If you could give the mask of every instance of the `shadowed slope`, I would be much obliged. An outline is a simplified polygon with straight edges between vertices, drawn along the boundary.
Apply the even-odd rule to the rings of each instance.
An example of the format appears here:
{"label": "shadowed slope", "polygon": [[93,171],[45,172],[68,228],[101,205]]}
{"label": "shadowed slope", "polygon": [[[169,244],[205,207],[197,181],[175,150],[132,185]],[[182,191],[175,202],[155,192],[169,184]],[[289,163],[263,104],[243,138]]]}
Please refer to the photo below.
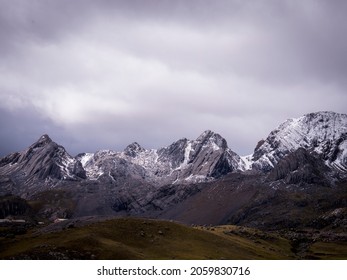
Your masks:
{"label": "shadowed slope", "polygon": [[285,259],[295,257],[290,251],[290,245],[288,241],[275,235],[266,235],[268,239],[260,239],[256,242],[246,236],[233,236],[227,228],[224,234],[220,232],[214,234],[214,229],[204,230],[193,228],[170,222],[129,218],[131,219],[116,219],[79,226],[79,222],[65,221],[35,233],[17,237],[17,243],[0,237],[0,258],[5,259],[126,259]]}

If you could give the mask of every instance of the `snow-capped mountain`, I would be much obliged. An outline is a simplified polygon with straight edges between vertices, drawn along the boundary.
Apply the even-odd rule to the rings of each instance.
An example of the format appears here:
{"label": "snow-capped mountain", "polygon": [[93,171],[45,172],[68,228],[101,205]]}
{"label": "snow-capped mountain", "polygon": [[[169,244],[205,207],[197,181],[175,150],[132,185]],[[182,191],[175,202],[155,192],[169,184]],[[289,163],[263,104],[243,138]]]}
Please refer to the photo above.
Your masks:
{"label": "snow-capped mountain", "polygon": [[266,140],[260,141],[252,155],[245,157],[241,157],[228,148],[226,140],[218,134],[208,130],[203,133],[195,140],[181,139],[166,147],[148,150],[143,148],[136,142],[129,145],[122,152],[107,150],[102,150],[95,153],[81,154],[74,158],[69,155],[63,147],[53,142],[48,135],[44,135],[36,142],[24,151],[11,154],[0,160],[0,175],[10,175],[12,181],[17,182],[31,181],[35,179],[48,181],[53,180],[73,180],[82,179],[97,180],[102,177],[113,181],[118,177],[129,177],[155,184],[189,183],[213,180],[234,170],[247,170],[251,169],[269,171],[275,167],[279,160],[298,149],[303,148],[320,156],[328,166],[342,172],[347,172],[347,115],[330,112],[319,112],[305,115],[299,118],[287,120],[269,134]]}
{"label": "snow-capped mountain", "polygon": [[[315,158],[322,161],[325,165],[346,177],[347,167],[347,115],[330,112],[319,112],[305,115],[296,119],[289,119],[271,132],[267,139],[259,142],[253,154],[246,157],[241,157],[228,148],[226,140],[218,134],[208,130],[203,133],[195,140],[190,140],[183,138],[166,147],[155,149],[145,149],[135,142],[129,145],[122,151],[103,150],[92,153],[83,153],[74,158],[69,155],[64,148],[51,140],[48,135],[43,135],[40,139],[25,150],[21,152],[14,153],[0,159],[0,193],[12,193],[29,196],[33,193],[63,185],[74,186],[80,186],[86,183],[91,185],[100,183],[112,189],[121,187],[123,193],[128,186],[145,186],[149,188],[146,192],[153,191],[157,188],[166,185],[178,185],[202,182],[212,181],[233,171],[258,170],[267,172],[273,170],[280,161],[300,148],[304,149]],[[312,158],[302,152],[289,158],[276,169],[276,178],[282,178],[286,172],[297,172],[290,161],[305,162],[300,159]],[[302,171],[307,182],[307,170],[305,166]],[[318,173],[323,169],[317,167]],[[310,164],[313,160],[307,160]]]}
{"label": "snow-capped mountain", "polygon": [[[183,138],[166,147],[155,149],[145,149],[135,142],[127,146],[123,151],[101,150],[94,153],[82,153],[74,158],[69,155],[64,148],[51,140],[48,135],[44,135],[24,151],[11,154],[0,160],[0,195],[12,194],[39,202],[43,205],[40,213],[47,218],[99,215],[159,215],[162,210],[163,217],[170,219],[174,217],[194,217],[188,222],[195,223],[198,216],[201,221],[213,222],[216,212],[220,217],[220,221],[229,221],[230,213],[239,207],[234,217],[235,221],[243,217],[243,213],[254,213],[254,209],[268,205],[267,201],[273,199],[281,208],[284,200],[279,199],[283,192],[288,192],[288,200],[292,198],[291,191],[302,192],[307,187],[320,200],[321,190],[326,191],[326,186],[337,186],[337,195],[333,191],[332,201],[337,197],[342,203],[331,207],[344,207],[345,193],[339,186],[345,184],[347,175],[347,115],[328,112],[319,112],[288,120],[271,132],[267,139],[259,142],[253,155],[241,157],[228,148],[226,140],[218,134],[208,130],[194,140]],[[297,201],[287,207],[296,207]],[[250,172],[242,172],[254,169]]]}
{"label": "snow-capped mountain", "polygon": [[99,151],[94,154],[81,154],[76,157],[82,164],[89,179],[95,180],[102,176],[106,175],[113,178],[113,174],[121,172],[122,174],[140,178],[151,183],[167,183],[207,181],[221,176],[239,168],[240,157],[228,148],[226,140],[218,134],[208,130],[203,133],[195,140],[190,140],[183,138],[164,148],[147,150],[142,147],[136,142],[127,146],[123,152],[118,152],[107,150]]}
{"label": "snow-capped mountain", "polygon": [[255,150],[253,155],[247,157],[243,157],[243,161],[248,162],[248,168],[266,171],[270,171],[283,157],[295,151],[300,148],[302,148],[315,153],[324,160],[325,164],[330,167],[339,172],[347,172],[347,115],[330,112],[318,112],[307,114],[299,118],[289,119],[283,123],[277,128],[270,133],[266,140],[259,142]]}

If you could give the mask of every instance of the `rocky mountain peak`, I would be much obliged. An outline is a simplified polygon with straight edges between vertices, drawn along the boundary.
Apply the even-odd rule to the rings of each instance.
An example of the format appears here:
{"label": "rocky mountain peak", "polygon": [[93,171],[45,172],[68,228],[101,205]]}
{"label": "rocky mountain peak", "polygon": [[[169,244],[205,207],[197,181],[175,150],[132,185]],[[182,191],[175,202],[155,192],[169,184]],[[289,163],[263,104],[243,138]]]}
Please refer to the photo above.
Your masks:
{"label": "rocky mountain peak", "polygon": [[45,146],[45,145],[53,142],[51,138],[50,139],[49,135],[45,134],[41,136],[36,142],[31,145],[32,148],[37,148]]}
{"label": "rocky mountain peak", "polygon": [[220,135],[210,130],[205,130],[196,140],[196,142],[198,142],[202,144],[203,145],[210,145],[212,144],[215,149],[216,149],[220,148],[225,149],[229,146],[227,146],[227,141]]}
{"label": "rocky mountain peak", "polygon": [[77,180],[86,178],[86,175],[81,163],[69,155],[63,147],[52,141],[48,135],[43,135],[34,143],[24,151],[11,154],[4,158],[0,162],[0,176],[8,176],[12,179],[14,184],[20,185],[24,183],[30,188],[31,185],[35,186],[34,191],[39,191],[40,187],[46,188],[48,184],[54,184],[64,179],[71,180]]}
{"label": "rocky mountain peak", "polygon": [[253,168],[268,171],[272,169],[277,164],[281,158],[294,151],[301,148],[314,152],[323,157],[327,165],[344,172],[347,171],[346,159],[347,157],[347,115],[330,112],[317,112],[304,115],[301,117],[287,120],[270,133],[266,140],[257,146],[253,155]]}
{"label": "rocky mountain peak", "polygon": [[136,157],[137,154],[146,150],[136,142],[133,142],[133,143],[127,146],[124,151],[124,154],[131,157]]}
{"label": "rocky mountain peak", "polygon": [[52,142],[52,140],[49,136],[48,134],[43,134],[39,139],[39,141],[43,141]]}
{"label": "rocky mountain peak", "polygon": [[212,131],[210,130],[206,130],[196,139],[199,140],[212,137],[216,134]]}

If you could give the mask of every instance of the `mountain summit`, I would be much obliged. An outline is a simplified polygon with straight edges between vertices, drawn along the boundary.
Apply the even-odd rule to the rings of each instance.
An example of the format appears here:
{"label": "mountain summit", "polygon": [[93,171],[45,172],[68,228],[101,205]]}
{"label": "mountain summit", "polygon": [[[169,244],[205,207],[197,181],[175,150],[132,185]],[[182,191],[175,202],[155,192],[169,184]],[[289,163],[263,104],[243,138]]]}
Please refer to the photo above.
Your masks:
{"label": "mountain summit", "polygon": [[32,185],[37,185],[37,188],[33,188],[33,192],[39,191],[41,185],[44,189],[50,187],[60,180],[71,180],[86,179],[85,172],[80,162],[71,156],[66,152],[65,148],[52,141],[50,137],[46,134],[41,136],[38,140],[29,147],[23,151],[10,154],[4,158],[0,159],[0,175],[10,177],[11,184],[16,190],[7,191],[24,194]]}
{"label": "mountain summit", "polygon": [[251,168],[266,171],[273,169],[280,159],[300,148],[303,148],[320,156],[328,166],[339,172],[347,172],[347,115],[330,112],[317,112],[304,115],[299,118],[289,119],[280,125],[274,130],[269,135],[265,140],[259,143],[251,157]]}

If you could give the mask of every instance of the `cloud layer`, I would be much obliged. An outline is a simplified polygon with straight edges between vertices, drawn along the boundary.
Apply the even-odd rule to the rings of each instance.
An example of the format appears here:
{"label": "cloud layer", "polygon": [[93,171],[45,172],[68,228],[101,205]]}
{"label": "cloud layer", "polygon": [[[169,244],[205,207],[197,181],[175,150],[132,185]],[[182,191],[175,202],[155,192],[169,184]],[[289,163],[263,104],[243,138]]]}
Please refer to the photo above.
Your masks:
{"label": "cloud layer", "polygon": [[347,39],[346,1],[265,1],[210,1],[206,0],[180,1],[134,1],[0,0],[0,82],[1,144],[0,155],[22,149],[44,133],[48,133],[73,154],[84,151],[94,151],[101,148],[122,149],[131,142],[138,141],[148,149],[167,145],[181,137],[195,138],[206,129],[214,130],[226,138],[230,148],[241,154],[251,153],[256,143],[285,119],[320,110],[329,110],[346,113]]}

